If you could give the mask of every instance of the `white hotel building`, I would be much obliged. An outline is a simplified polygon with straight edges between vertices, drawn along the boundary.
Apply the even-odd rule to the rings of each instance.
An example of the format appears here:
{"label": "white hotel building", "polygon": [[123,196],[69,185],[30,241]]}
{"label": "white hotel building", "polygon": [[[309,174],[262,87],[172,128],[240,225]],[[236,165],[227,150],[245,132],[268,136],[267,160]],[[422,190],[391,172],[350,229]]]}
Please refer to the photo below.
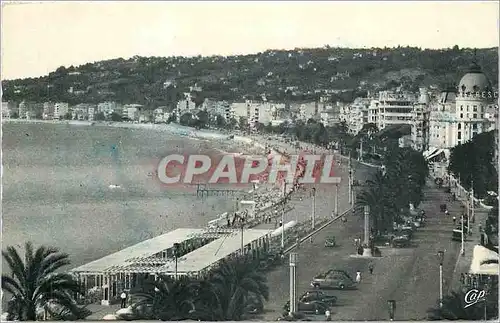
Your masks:
{"label": "white hotel building", "polygon": [[381,91],[377,100],[372,100],[368,109],[368,119],[370,123],[375,123],[380,130],[384,129],[386,126],[406,124],[411,124],[413,119],[413,106],[416,101],[415,95],[411,93],[388,91]]}
{"label": "white hotel building", "polygon": [[471,140],[475,135],[496,129],[496,122],[498,115],[498,107],[495,101],[496,99],[490,84],[488,80],[476,64],[469,69],[468,73],[464,75],[460,81],[457,91],[453,90],[443,91],[438,103],[433,105],[430,113],[429,142],[429,147],[436,149],[448,149]]}

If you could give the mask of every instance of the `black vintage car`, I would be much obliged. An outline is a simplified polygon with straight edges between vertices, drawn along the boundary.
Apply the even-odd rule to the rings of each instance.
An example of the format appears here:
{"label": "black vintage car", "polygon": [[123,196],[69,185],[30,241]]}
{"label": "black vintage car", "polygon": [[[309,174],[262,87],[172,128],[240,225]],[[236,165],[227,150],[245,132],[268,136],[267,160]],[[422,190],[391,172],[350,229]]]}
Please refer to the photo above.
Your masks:
{"label": "black vintage car", "polygon": [[329,295],[320,290],[310,290],[312,291],[307,291],[303,294],[301,296],[298,301],[304,302],[315,301],[319,301],[331,306],[335,305],[337,301],[337,297],[333,295]]}
{"label": "black vintage car", "polygon": [[391,246],[394,248],[405,248],[410,246],[410,239],[406,236],[399,236],[392,239]]}
{"label": "black vintage car", "polygon": [[[302,313],[309,314],[324,314],[329,308],[329,306],[325,303],[319,301],[315,301],[303,302],[299,301],[297,311]],[[290,302],[288,301],[284,306],[283,308],[285,312],[289,312],[290,310]]]}

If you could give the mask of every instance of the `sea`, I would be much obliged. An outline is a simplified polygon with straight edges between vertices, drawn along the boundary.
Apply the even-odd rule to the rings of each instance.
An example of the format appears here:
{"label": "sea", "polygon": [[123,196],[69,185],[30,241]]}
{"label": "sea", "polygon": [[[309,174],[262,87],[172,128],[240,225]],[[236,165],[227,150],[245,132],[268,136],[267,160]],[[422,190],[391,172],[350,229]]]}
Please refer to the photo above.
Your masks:
{"label": "sea", "polygon": [[181,227],[194,228],[203,227],[218,214],[231,210],[234,206],[234,197],[219,197],[197,198],[195,192],[196,188],[179,190],[165,188],[152,176],[160,159],[171,153],[187,154],[192,153],[220,154],[224,150],[230,152],[239,152],[239,148],[233,145],[226,145],[223,141],[201,140],[157,130],[66,124],[4,123],[2,129],[3,166],[2,249],[9,245],[23,247],[25,242],[30,241],[35,245],[53,246],[69,254],[73,267],[96,259],[146,239]]}

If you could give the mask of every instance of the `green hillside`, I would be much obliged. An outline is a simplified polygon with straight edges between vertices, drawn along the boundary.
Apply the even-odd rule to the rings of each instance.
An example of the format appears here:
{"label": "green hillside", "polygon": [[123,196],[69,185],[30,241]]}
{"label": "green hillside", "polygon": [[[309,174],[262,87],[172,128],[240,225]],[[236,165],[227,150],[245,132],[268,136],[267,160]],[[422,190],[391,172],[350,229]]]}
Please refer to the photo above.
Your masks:
{"label": "green hillside", "polygon": [[[202,89],[196,100],[200,102],[206,97],[229,101],[259,98],[265,93],[268,100],[295,102],[318,99],[325,90],[332,91],[331,100],[348,102],[357,96],[366,95],[367,91],[374,91],[399,86],[415,92],[422,85],[441,88],[456,84],[474,59],[474,49],[459,49],[456,45],[453,49],[439,50],[424,50],[413,47],[359,49],[339,48],[323,48],[286,50],[271,50],[258,54],[225,57],[221,56],[203,57],[134,57],[127,60],[120,58],[77,66],[61,67],[45,77],[3,81],[3,100],[64,101],[71,103],[113,101],[124,103],[137,103],[152,107],[174,104],[190,86],[199,85]],[[498,79],[498,48],[477,49],[476,59],[495,87]],[[72,87],[73,93],[67,91]]]}

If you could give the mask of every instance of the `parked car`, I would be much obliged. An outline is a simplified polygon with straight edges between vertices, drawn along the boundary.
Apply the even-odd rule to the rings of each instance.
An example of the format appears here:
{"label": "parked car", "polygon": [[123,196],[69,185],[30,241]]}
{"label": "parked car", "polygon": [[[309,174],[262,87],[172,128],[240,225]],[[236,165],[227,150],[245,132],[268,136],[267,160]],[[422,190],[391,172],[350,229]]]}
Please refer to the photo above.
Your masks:
{"label": "parked car", "polygon": [[[328,305],[324,303],[319,301],[301,302],[299,300],[297,310],[302,313],[309,314],[323,314],[329,309]],[[290,310],[290,302],[288,301],[284,306],[283,308],[285,312],[289,312]]]}
{"label": "parked car", "polygon": [[335,305],[337,301],[337,297],[333,295],[328,295],[323,292],[323,291],[318,290],[314,290],[312,291],[307,291],[302,295],[300,296],[299,301],[304,302],[315,301],[319,301],[331,306]]}
{"label": "parked car", "polygon": [[410,239],[406,236],[397,236],[399,237],[395,237],[392,241],[391,244],[393,248],[402,248],[409,247],[410,245]]}
{"label": "parked car", "polygon": [[311,281],[311,286],[315,288],[324,288],[343,289],[347,289],[354,288],[356,285],[354,281],[346,272],[342,271],[335,270],[331,270],[325,273],[320,274],[313,278],[312,283]]}
{"label": "parked car", "polygon": [[325,241],[325,247],[335,247],[336,245],[336,240],[334,236],[329,236],[331,237],[327,237]]}

